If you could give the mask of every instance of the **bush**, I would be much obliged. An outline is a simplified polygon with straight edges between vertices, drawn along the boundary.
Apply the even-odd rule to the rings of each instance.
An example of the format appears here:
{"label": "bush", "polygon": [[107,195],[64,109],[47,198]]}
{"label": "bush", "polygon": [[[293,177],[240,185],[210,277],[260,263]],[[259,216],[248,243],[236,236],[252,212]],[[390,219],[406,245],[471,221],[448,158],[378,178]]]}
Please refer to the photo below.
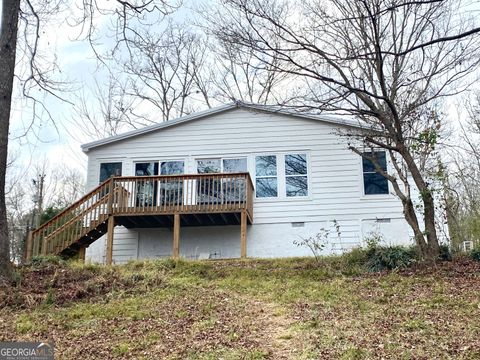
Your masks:
{"label": "bush", "polygon": [[369,245],[366,251],[366,267],[368,271],[376,272],[379,271],[410,267],[416,260],[416,253],[414,247],[392,246]]}
{"label": "bush", "polygon": [[448,244],[440,244],[439,249],[439,260],[444,261],[452,261],[452,255],[450,247]]}
{"label": "bush", "polygon": [[477,247],[475,248],[469,252],[469,255],[473,260],[478,261],[480,262],[480,247]]}

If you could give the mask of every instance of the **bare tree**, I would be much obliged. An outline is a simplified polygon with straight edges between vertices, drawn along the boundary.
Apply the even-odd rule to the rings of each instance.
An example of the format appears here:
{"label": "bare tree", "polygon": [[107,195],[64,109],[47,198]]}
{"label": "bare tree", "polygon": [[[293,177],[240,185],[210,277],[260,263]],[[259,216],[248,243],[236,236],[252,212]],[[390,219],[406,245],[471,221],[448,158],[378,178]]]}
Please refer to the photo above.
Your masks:
{"label": "bare tree", "polygon": [[[145,118],[150,117],[151,122],[156,122],[159,118],[164,121],[176,116],[183,116],[209,104],[209,96],[202,79],[203,67],[207,54],[202,47],[200,36],[190,31],[185,27],[170,23],[163,32],[138,31],[137,36],[129,40],[129,59],[124,65],[125,72],[129,77],[129,83],[126,88],[126,94],[139,99],[135,115]],[[140,112],[142,108],[151,115],[146,116]],[[151,114],[160,113],[157,118]],[[203,88],[197,87],[203,83]]]}
{"label": "bare tree", "polygon": [[[61,98],[59,90],[63,89],[65,84],[61,81],[53,81],[51,76],[56,68],[55,61],[46,61],[40,51],[43,29],[48,24],[49,16],[68,8],[70,4],[61,0],[56,1],[36,2],[32,0],[2,0],[2,8],[0,28],[0,160],[0,279],[8,278],[11,272],[9,253],[9,243],[5,202],[5,186],[10,118],[14,76],[16,76],[21,87],[23,96],[31,101],[33,109],[32,123],[27,128],[27,132],[33,125],[34,121],[40,117],[35,108],[41,107],[43,116],[51,117],[48,108],[33,95],[33,90],[39,91],[43,94]],[[83,14],[73,22],[81,29],[79,37],[83,36],[89,40],[95,50],[94,44],[100,31],[97,20],[100,16],[104,18],[109,16],[114,20],[113,25],[114,35],[116,40],[115,49],[119,49],[134,31],[130,24],[138,25],[139,23],[157,21],[176,8],[179,4],[169,3],[165,0],[117,0],[111,3],[83,0],[81,8]],[[17,49],[22,50],[18,57],[23,60],[24,71],[15,68],[16,64]]]}
{"label": "bare tree", "polygon": [[[76,98],[73,109],[76,116],[67,118],[65,130],[72,138],[81,142],[86,140],[97,139],[115,135],[122,131],[138,128],[145,125],[149,121],[134,114],[134,109],[138,100],[126,94],[124,85],[114,76],[111,73],[104,83],[96,80],[93,88],[89,90],[86,86]],[[83,125],[79,129],[78,125],[79,123]]]}
{"label": "bare tree", "polygon": [[446,187],[446,202],[449,218],[449,226],[453,242],[456,246],[460,246],[463,241],[467,240],[476,241],[478,246],[480,243],[480,118],[479,114],[480,106],[480,95],[477,91],[472,97],[465,98],[463,110],[467,113],[466,122],[459,122],[460,132],[460,136],[455,138],[455,144],[450,151],[450,162],[448,170],[448,175]]}
{"label": "bare tree", "polygon": [[247,102],[261,104],[268,104],[280,102],[279,92],[288,77],[286,73],[277,71],[278,59],[271,59],[273,64],[266,63],[257,59],[254,50],[250,47],[245,47],[218,39],[218,41],[213,41],[209,47],[210,51],[213,56],[212,76],[210,78],[214,86],[212,92],[214,98],[221,102],[241,100]]}
{"label": "bare tree", "polygon": [[[371,149],[383,149],[389,154],[394,171],[385,172],[376,163],[376,170],[389,180],[396,194],[402,202],[406,220],[413,230],[420,254],[430,260],[435,260],[439,251],[435,219],[434,184],[422,170],[425,157],[437,146],[441,116],[435,113],[434,102],[446,96],[457,94],[465,88],[479,62],[478,28],[474,19],[466,16],[467,5],[461,0],[386,1],[382,0],[305,0],[301,2],[254,0],[227,0],[221,13],[222,23],[218,17],[210,18],[212,26],[216,26],[217,36],[231,43],[251,48],[257,59],[283,73],[291,74],[304,81],[305,93],[301,99],[296,98],[290,105],[299,110],[329,111],[356,116],[364,131],[347,134],[354,138],[350,144],[351,151],[363,156]],[[422,218],[416,213],[411,189],[414,184],[421,196]]]}

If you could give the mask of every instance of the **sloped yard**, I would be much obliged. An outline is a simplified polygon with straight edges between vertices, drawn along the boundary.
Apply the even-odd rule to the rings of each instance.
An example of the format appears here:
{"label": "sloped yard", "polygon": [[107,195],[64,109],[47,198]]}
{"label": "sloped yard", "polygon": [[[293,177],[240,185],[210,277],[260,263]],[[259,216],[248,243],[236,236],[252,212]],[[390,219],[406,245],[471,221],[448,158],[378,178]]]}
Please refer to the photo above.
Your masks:
{"label": "sloped yard", "polygon": [[440,264],[436,269],[422,269],[370,274],[355,266],[349,266],[341,258],[330,258],[319,264],[310,259],[186,262],[161,261],[135,262],[126,265],[111,267],[73,263],[43,263],[21,269],[17,277],[17,285],[0,291],[0,341],[23,340],[54,340],[57,357],[63,359],[107,359],[111,358],[168,359],[374,359],[382,358],[395,359],[480,359],[480,264],[464,259]]}

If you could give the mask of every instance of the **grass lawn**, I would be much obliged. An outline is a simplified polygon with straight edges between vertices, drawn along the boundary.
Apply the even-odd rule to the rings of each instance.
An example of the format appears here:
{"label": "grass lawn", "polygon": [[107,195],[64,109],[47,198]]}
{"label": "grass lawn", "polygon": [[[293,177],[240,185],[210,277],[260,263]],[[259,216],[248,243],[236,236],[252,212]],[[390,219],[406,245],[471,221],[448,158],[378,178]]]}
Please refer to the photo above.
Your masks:
{"label": "grass lawn", "polygon": [[434,269],[420,269],[378,273],[369,273],[339,257],[323,259],[319,264],[312,259],[204,261],[200,262],[146,261],[111,267],[76,263],[45,263],[20,269],[14,286],[0,290],[0,341],[27,340],[49,340],[55,343],[56,359],[108,359],[112,358],[157,359],[382,359],[480,359],[480,263],[462,259],[440,264]]}

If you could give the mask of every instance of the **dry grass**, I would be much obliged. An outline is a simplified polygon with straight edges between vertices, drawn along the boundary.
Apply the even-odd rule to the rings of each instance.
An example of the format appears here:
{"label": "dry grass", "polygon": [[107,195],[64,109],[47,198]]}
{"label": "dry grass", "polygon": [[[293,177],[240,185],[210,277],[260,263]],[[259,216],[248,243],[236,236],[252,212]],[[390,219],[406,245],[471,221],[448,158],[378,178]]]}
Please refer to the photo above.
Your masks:
{"label": "dry grass", "polygon": [[160,261],[136,262],[114,267],[72,263],[44,264],[20,269],[16,284],[0,291],[0,341],[15,340],[50,340],[55,342],[56,354],[63,359],[155,358],[170,359],[409,359],[480,359],[480,264],[463,259],[441,265],[435,269],[369,274],[334,257],[320,264],[311,259],[187,262]]}

